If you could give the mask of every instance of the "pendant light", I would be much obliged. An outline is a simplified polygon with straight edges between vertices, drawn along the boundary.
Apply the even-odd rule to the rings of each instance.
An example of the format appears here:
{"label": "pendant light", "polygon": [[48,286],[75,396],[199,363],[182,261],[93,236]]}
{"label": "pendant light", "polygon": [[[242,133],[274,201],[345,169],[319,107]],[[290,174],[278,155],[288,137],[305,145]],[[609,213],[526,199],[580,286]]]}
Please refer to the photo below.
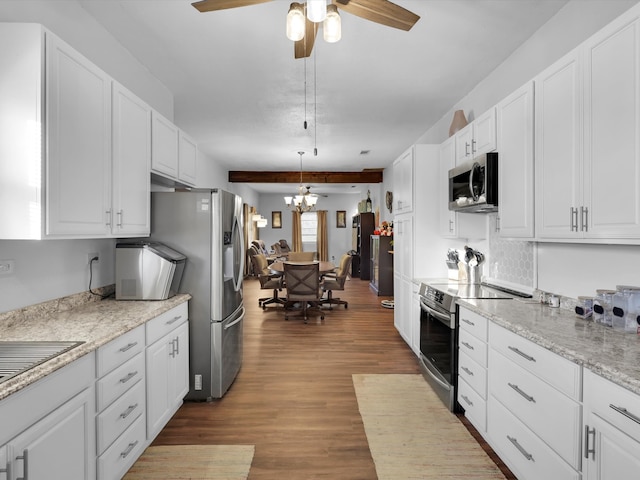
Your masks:
{"label": "pendant light", "polygon": [[312,22],[316,23],[323,22],[327,15],[327,5],[326,0],[307,0],[307,18]]}
{"label": "pendant light", "polygon": [[338,12],[337,6],[335,4],[331,4],[327,6],[327,14],[323,24],[323,37],[325,41],[329,43],[333,43],[338,42],[341,38],[341,18]]}
{"label": "pendant light", "polygon": [[302,4],[296,2],[292,2],[286,18],[286,37],[292,41],[298,41],[304,39],[305,29],[305,23],[304,10]]}
{"label": "pendant light", "polygon": [[306,192],[302,182],[302,155],[306,152],[302,151],[299,151],[300,159],[300,183],[297,195],[293,196],[284,196],[284,200],[287,206],[294,210],[296,210],[301,213],[309,211],[313,209],[317,202],[318,196],[310,192],[310,188],[306,186]]}

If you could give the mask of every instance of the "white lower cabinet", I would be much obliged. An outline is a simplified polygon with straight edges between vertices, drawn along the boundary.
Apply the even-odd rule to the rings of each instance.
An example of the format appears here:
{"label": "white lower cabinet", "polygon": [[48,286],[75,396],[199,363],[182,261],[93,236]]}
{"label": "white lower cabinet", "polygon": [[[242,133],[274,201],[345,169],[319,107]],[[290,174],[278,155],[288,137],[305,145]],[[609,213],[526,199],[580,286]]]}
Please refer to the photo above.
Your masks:
{"label": "white lower cabinet", "polygon": [[83,480],[95,478],[95,464],[94,395],[95,355],[88,354],[69,365],[1,401],[0,406],[0,416],[2,423],[0,430],[0,472],[10,479]]}
{"label": "white lower cabinet", "polygon": [[637,395],[585,369],[584,382],[584,422],[583,471],[585,479],[592,480],[625,479],[637,478],[640,466],[640,399]]}
{"label": "white lower cabinet", "polygon": [[[153,440],[171,417],[182,404],[183,399],[189,388],[188,380],[189,354],[189,342],[187,316],[187,305],[186,303],[147,323],[147,343],[146,356],[147,378],[147,437],[149,441]],[[165,336],[155,339],[160,335],[166,332]]]}
{"label": "white lower cabinet", "polygon": [[538,479],[542,478],[565,479],[579,479],[581,467],[582,391],[582,371],[581,367],[538,345],[489,321],[488,336],[488,362],[487,439],[493,448],[519,479]]}

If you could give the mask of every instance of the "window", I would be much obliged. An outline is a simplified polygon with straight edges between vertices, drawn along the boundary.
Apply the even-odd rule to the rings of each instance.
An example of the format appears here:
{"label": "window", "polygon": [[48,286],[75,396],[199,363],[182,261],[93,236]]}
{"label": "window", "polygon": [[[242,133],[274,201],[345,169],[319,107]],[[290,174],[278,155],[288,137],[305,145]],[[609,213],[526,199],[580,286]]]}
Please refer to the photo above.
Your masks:
{"label": "window", "polygon": [[304,251],[317,251],[317,212],[304,212],[301,216],[301,228],[303,248]]}

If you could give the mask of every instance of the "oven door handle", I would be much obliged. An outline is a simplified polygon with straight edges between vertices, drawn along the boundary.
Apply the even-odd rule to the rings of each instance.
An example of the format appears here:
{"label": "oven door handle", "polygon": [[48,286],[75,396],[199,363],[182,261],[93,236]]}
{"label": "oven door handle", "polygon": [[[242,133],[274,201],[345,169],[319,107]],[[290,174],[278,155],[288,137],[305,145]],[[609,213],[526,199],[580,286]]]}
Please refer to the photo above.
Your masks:
{"label": "oven door handle", "polygon": [[425,304],[423,300],[420,301],[421,308],[452,329],[451,322],[451,317],[448,315],[440,312],[432,308]]}

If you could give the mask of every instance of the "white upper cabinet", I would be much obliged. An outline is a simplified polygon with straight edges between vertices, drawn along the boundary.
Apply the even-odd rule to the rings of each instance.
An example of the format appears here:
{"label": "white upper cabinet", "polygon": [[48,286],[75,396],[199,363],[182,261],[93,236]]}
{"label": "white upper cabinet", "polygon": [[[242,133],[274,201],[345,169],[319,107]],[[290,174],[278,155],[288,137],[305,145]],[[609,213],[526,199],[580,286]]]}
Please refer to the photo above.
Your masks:
{"label": "white upper cabinet", "polygon": [[170,121],[154,110],[152,116],[152,150],[151,171],[164,179],[160,182],[170,184],[177,182],[182,184],[195,185],[196,177],[197,153],[197,146],[194,140],[189,137]]}
{"label": "white upper cabinet", "polygon": [[413,198],[414,194],[413,179],[414,147],[412,146],[399,157],[393,164],[394,196],[395,209],[393,213],[396,214],[411,212],[413,208]]}
{"label": "white upper cabinet", "polygon": [[455,167],[456,155],[455,156],[456,136],[451,136],[440,145],[439,152],[438,179],[438,199],[439,221],[439,231],[442,236],[446,238],[457,238],[457,215],[455,211],[449,210],[449,178],[448,176],[449,170]]}
{"label": "white upper cabinet", "polygon": [[456,164],[459,165],[474,158],[479,155],[492,151],[496,149],[496,119],[495,108],[491,108],[455,134],[455,138]]}
{"label": "white upper cabinet", "polygon": [[534,166],[533,155],[534,89],[532,81],[516,91],[498,104],[496,108],[497,124],[497,140],[499,183],[498,189],[499,201],[499,227],[501,236],[524,238],[534,238]]}
{"label": "white upper cabinet", "polygon": [[535,78],[536,130],[536,236],[540,239],[603,239],[621,242],[640,239],[640,36],[639,7],[635,7]]}
{"label": "white upper cabinet", "polygon": [[46,234],[70,236],[83,235],[105,235],[109,233],[108,217],[111,206],[111,80],[106,74],[48,31],[45,36],[46,40],[46,108],[45,133],[47,146],[46,157]]}
{"label": "white upper cabinet", "polygon": [[135,235],[148,236],[150,231],[150,181],[149,176],[151,157],[151,110],[149,106],[115,81],[113,87],[113,211],[111,223],[113,233],[122,236],[131,236]]}

